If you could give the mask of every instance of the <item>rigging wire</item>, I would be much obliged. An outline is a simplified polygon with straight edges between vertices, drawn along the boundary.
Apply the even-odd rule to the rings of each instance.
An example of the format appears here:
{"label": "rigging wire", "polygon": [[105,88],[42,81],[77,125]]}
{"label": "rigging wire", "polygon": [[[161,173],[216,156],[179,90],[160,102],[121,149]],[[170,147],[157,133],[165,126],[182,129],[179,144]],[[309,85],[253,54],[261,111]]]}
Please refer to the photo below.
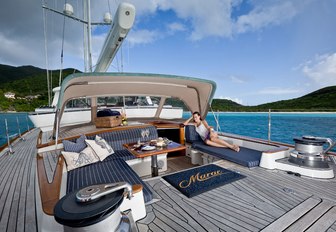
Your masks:
{"label": "rigging wire", "polygon": [[[63,63],[63,59],[64,49],[64,45],[65,29],[65,21],[66,17],[64,15],[63,18],[63,25],[62,38],[61,53],[61,66],[59,76],[59,87],[61,84],[62,79]],[[65,5],[67,3],[66,0],[64,2]]]}
{"label": "rigging wire", "polygon": [[209,104],[211,112],[212,112],[214,118],[216,123],[216,128],[217,126],[216,130],[218,131],[221,131],[221,128],[219,123],[218,118],[215,114],[212,108],[211,104]]}
{"label": "rigging wire", "polygon": [[[48,100],[48,106],[52,105],[51,104],[51,95],[50,84],[49,79],[50,81],[49,72],[49,68],[48,55],[47,38],[47,22],[46,11],[43,7],[43,16],[44,34],[44,40],[45,54],[46,68],[47,78],[47,82]],[[40,1],[43,2],[41,3],[46,5],[46,2]]]}

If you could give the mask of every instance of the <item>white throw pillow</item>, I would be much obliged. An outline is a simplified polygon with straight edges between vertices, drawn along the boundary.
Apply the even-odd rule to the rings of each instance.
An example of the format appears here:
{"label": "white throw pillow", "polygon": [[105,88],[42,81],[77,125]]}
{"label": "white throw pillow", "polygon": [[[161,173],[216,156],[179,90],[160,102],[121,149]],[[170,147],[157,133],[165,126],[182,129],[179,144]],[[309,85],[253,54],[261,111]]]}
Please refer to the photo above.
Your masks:
{"label": "white throw pillow", "polygon": [[65,159],[67,166],[67,170],[69,171],[86,165],[94,163],[99,161],[99,159],[91,148],[92,147],[87,147],[79,153],[73,152],[68,152],[62,151],[62,154]]}
{"label": "white throw pillow", "polygon": [[102,138],[97,135],[96,134],[95,140],[85,140],[85,141],[89,147],[90,146],[94,151],[101,161],[103,161],[105,158],[114,153],[114,152],[111,146]]}

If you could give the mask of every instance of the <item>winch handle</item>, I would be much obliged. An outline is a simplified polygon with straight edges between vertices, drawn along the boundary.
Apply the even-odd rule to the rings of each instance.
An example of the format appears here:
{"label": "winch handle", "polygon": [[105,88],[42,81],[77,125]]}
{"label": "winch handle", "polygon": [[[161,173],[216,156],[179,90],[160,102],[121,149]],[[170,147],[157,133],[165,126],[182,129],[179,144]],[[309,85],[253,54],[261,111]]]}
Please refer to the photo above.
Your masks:
{"label": "winch handle", "polygon": [[96,200],[102,197],[122,189],[125,189],[127,194],[127,198],[130,199],[133,197],[133,192],[132,187],[129,183],[125,182],[116,182],[118,183],[105,184],[95,185],[86,187],[80,190],[76,193],[76,198],[78,202],[88,202]]}
{"label": "winch handle", "polygon": [[336,144],[336,141],[334,142],[330,139],[329,138],[327,142],[329,143],[329,147],[325,150],[322,152],[325,154],[331,150]]}
{"label": "winch handle", "polygon": [[329,138],[319,137],[315,137],[315,139],[318,139],[326,141],[329,145],[329,147],[325,150],[322,152],[325,154],[331,150],[336,144],[336,140],[334,143],[333,140]]}

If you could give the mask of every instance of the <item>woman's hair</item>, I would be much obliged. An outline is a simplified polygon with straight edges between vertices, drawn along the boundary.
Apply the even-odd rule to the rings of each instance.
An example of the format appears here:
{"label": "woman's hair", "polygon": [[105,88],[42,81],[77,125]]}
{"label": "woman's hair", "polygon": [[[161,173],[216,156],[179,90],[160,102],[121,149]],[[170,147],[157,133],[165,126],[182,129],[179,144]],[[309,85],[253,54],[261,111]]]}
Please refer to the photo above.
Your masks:
{"label": "woman's hair", "polygon": [[195,114],[199,116],[201,121],[203,120],[199,112],[196,111],[194,112],[193,113],[194,116]]}

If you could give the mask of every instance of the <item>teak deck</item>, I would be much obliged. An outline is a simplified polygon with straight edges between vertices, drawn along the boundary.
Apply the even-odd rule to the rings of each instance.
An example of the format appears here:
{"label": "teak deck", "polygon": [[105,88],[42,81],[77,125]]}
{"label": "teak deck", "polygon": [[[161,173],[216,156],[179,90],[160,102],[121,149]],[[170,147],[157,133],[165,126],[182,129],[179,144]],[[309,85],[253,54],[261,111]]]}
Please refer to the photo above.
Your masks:
{"label": "teak deck", "polygon": [[[268,231],[321,231],[336,232],[336,179],[326,180],[319,180],[291,175],[281,171],[264,169],[259,167],[250,169],[225,161],[221,161],[217,164],[230,170],[237,171],[246,176],[246,178],[204,193],[192,198],[187,198],[161,178],[152,178],[147,180],[154,190],[154,197],[157,201],[147,206],[147,217],[137,222],[136,227],[139,231]],[[36,159],[37,151],[36,146],[39,130],[36,129],[25,135],[26,141],[17,141],[14,146],[15,154],[8,154],[0,153],[0,231],[37,231],[35,203],[35,193]],[[58,158],[44,152],[44,163],[46,167],[49,182],[52,178]],[[179,165],[184,168],[190,165],[185,163],[189,159],[185,157],[173,158],[173,163],[168,162],[168,170],[178,170]],[[169,165],[174,165],[171,169]]]}

